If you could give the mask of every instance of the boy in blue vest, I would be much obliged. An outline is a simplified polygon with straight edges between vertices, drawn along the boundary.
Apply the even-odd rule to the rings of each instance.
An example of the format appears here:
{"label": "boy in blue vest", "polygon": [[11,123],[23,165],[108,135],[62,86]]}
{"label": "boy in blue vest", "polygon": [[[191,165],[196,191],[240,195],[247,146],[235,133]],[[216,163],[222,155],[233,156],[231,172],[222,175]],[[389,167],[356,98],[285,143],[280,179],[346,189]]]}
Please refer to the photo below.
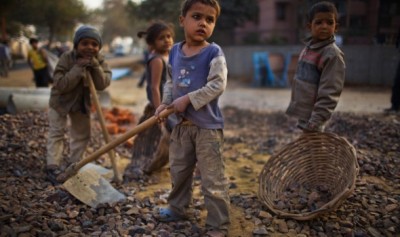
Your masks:
{"label": "boy in blue vest", "polygon": [[206,208],[208,212],[206,222],[207,236],[226,236],[230,222],[229,217],[229,207],[228,182],[225,176],[225,166],[222,156],[223,134],[224,120],[218,104],[219,97],[226,88],[227,80],[227,69],[225,57],[222,50],[217,44],[206,41],[212,35],[217,19],[220,13],[220,6],[216,0],[185,0],[182,5],[180,24],[184,30],[185,40],[174,45],[169,56],[170,76],[165,84],[162,104],[156,109],[156,117],[163,110],[167,108],[173,108],[178,118],[178,123],[172,131],[170,145],[170,170],[172,182],[172,190],[168,198],[169,208],[159,208],[159,221],[176,221],[187,217],[186,209],[191,202],[193,191],[193,174],[197,164],[201,174],[201,186]]}

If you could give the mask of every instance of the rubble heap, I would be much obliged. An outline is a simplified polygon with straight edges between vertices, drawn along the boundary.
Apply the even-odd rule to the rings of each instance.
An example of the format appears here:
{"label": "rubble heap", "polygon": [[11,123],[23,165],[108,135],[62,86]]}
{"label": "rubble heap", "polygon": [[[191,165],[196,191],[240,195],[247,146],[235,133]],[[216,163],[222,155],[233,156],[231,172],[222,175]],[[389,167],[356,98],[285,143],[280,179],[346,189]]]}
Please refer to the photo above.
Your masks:
{"label": "rubble heap", "polygon": [[[156,181],[149,177],[114,186],[128,197],[126,201],[112,205],[105,204],[93,209],[81,203],[62,188],[62,185],[54,185],[47,181],[45,171],[46,140],[48,123],[45,112],[33,111],[15,115],[0,115],[0,236],[196,236],[202,236],[204,232],[204,207],[202,198],[194,197],[194,213],[188,221],[169,223],[159,223],[153,214],[157,205],[165,205],[169,187],[155,191],[153,195],[139,198],[138,194]],[[238,176],[233,175],[229,176],[230,182],[232,208],[239,209],[241,213],[232,217],[232,221],[239,224],[234,226],[229,236],[266,236],[283,234],[289,236],[389,236],[398,236],[400,227],[400,115],[387,116],[378,114],[360,115],[345,113],[335,113],[327,130],[345,137],[356,147],[360,169],[355,191],[337,210],[309,221],[299,221],[280,218],[270,213],[257,197],[257,191],[244,193],[236,191],[243,184]],[[245,111],[234,108],[225,108],[226,128],[225,151],[234,150],[237,144],[244,143],[247,150],[225,153],[226,164],[234,168],[238,159],[244,159],[249,163],[255,163],[254,154],[270,155],[280,147],[297,138],[300,134],[294,121],[281,112],[274,113]],[[92,138],[87,152],[92,152],[104,144],[99,126],[92,126]],[[258,175],[250,166],[236,168],[241,172],[245,171],[246,175],[252,177],[251,182],[256,183]],[[131,152],[130,147],[121,145],[116,148],[118,153],[130,158]],[[262,162],[257,161],[254,167],[263,166]],[[245,231],[250,226],[250,233]]]}

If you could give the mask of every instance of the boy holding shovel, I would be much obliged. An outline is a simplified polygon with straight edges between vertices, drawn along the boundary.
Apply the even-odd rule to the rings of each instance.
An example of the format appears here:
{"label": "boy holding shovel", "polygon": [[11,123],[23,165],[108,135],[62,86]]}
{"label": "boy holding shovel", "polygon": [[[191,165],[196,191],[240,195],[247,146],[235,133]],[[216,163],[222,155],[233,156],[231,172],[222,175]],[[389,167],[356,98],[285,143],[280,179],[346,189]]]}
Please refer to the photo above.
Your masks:
{"label": "boy holding shovel", "polygon": [[102,46],[102,40],[100,34],[97,29],[89,26],[81,26],[75,33],[73,41],[74,45],[73,50],[63,54],[59,60],[54,72],[54,83],[51,89],[49,115],[49,129],[47,147],[47,157],[46,157],[48,177],[51,182],[57,182],[56,177],[60,172],[64,147],[64,135],[68,117],[70,121],[70,155],[67,163],[71,163],[78,162],[82,157],[90,138],[90,109],[91,105],[89,84],[87,76],[90,74],[96,90],[103,90],[110,85],[111,77],[111,71],[104,59],[104,56],[99,52]]}
{"label": "boy holding shovel", "polygon": [[178,124],[172,129],[170,144],[169,157],[172,188],[168,198],[168,207],[159,208],[158,219],[165,222],[176,221],[187,218],[187,208],[191,202],[193,190],[192,186],[194,169],[198,168],[201,174],[201,186],[207,211],[206,224],[207,231],[206,236],[219,237],[227,236],[230,223],[229,207],[228,182],[225,176],[225,167],[222,154],[224,120],[218,104],[219,97],[224,92],[227,82],[227,69],[225,57],[221,48],[215,43],[211,43],[207,41],[212,34],[220,12],[219,2],[215,0],[187,0],[183,2],[179,21],[184,30],[185,40],[174,45],[169,55],[170,75],[165,85],[162,104],[156,109],[156,117],[167,108],[173,108],[178,118]]}

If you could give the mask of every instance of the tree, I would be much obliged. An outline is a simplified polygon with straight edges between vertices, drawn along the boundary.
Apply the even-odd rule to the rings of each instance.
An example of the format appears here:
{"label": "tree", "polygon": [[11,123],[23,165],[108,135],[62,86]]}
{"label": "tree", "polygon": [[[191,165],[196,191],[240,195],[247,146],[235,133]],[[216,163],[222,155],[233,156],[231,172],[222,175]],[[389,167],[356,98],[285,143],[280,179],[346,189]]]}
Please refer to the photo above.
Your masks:
{"label": "tree", "polygon": [[14,11],[14,10],[17,6],[17,4],[15,4],[15,0],[2,0],[0,11],[0,19],[1,39],[6,39],[8,38],[7,29],[6,31],[7,25],[7,19],[9,19],[11,14],[10,13]]}
{"label": "tree", "polygon": [[135,14],[129,14],[132,12],[136,12],[137,6],[135,3],[124,0],[104,0],[102,14],[104,18],[103,27],[103,38],[105,42],[110,42],[117,36],[129,36],[133,37],[137,31],[136,26],[138,22],[138,19]]}
{"label": "tree", "polygon": [[48,38],[50,44],[53,40],[55,36],[65,35],[71,33],[78,22],[83,22],[88,19],[87,16],[87,12],[83,4],[80,0],[66,0],[60,1],[46,0],[24,1],[20,0],[14,1],[12,1],[13,13],[10,17],[12,21],[20,22],[24,24],[31,24],[40,29],[46,29]]}
{"label": "tree", "polygon": [[178,19],[180,12],[179,13],[180,5],[181,0],[171,0],[167,1],[163,0],[146,0],[141,2],[139,6],[139,12],[138,10],[139,17],[149,20],[160,19],[173,23],[178,23]]}
{"label": "tree", "polygon": [[[176,30],[179,29],[179,21],[178,21],[180,13],[179,8],[180,10],[180,6],[181,0],[171,0],[167,1],[163,0],[145,0],[140,3],[137,8],[136,12],[130,10],[130,15],[135,14],[138,18],[143,20],[147,22],[147,23],[156,20],[162,20],[168,23],[172,23],[174,25],[175,29],[176,39],[174,40],[180,40],[184,38],[182,32]],[[146,29],[147,26],[144,26],[141,28]]]}

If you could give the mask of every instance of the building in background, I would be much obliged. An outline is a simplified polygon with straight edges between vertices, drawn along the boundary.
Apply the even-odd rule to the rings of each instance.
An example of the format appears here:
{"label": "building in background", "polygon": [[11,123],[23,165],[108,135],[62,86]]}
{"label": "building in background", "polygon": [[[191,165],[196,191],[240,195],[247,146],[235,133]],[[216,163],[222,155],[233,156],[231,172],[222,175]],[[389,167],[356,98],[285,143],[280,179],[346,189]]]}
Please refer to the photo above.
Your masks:
{"label": "building in background", "polygon": [[[394,44],[400,27],[400,2],[397,0],[332,0],[338,9],[339,15],[339,29],[338,34],[342,40],[342,44]],[[235,44],[298,44],[307,35],[306,22],[306,13],[310,6],[319,1],[315,0],[258,0],[259,4],[259,23],[248,22],[242,27],[235,29]]]}

